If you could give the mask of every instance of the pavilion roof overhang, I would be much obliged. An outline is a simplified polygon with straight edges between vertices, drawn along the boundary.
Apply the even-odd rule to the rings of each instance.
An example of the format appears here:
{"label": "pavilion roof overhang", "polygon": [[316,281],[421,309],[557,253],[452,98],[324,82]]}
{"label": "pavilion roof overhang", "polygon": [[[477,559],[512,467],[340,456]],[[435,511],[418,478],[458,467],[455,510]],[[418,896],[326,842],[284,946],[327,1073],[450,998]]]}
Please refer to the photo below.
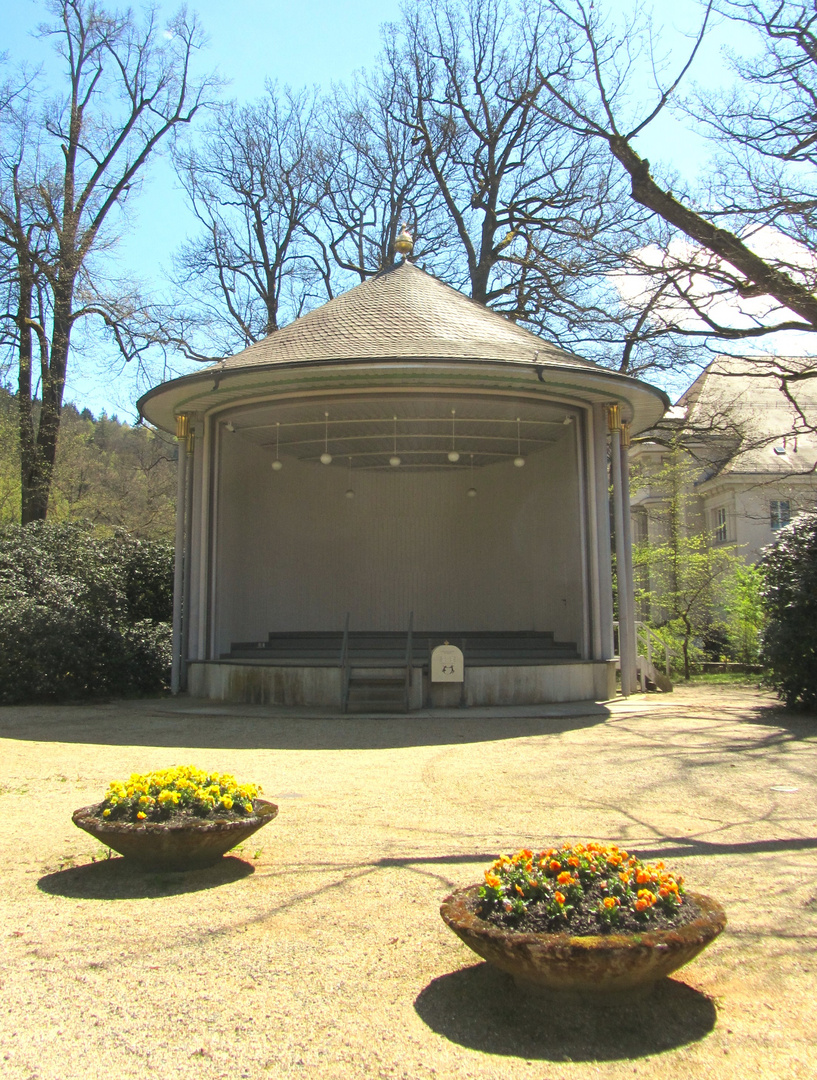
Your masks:
{"label": "pavilion roof overhang", "polygon": [[598,366],[525,360],[495,360],[478,357],[445,359],[436,358],[316,360],[236,367],[218,365],[164,383],[147,392],[137,403],[141,416],[155,427],[174,433],[178,414],[201,416],[232,412],[262,401],[313,398],[323,401],[373,395],[438,394],[454,397],[495,395],[564,402],[575,407],[619,403],[623,420],[630,423],[635,434],[653,426],[671,404],[665,392],[640,380]]}

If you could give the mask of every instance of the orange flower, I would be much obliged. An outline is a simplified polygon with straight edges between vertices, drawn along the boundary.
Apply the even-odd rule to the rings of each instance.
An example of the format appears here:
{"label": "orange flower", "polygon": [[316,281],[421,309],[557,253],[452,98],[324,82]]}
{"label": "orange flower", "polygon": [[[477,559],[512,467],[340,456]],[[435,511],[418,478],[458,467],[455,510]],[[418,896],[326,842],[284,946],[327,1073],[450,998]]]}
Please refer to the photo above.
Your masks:
{"label": "orange flower", "polygon": [[557,890],[554,894],[554,899],[558,905],[564,905],[566,898],[564,894]]}
{"label": "orange flower", "polygon": [[500,878],[495,874],[490,871],[485,871],[485,880],[488,887],[497,888],[501,886]]}
{"label": "orange flower", "polygon": [[652,875],[645,869],[642,869],[637,872],[636,879],[637,884],[645,884],[649,883],[652,879]]}
{"label": "orange flower", "polygon": [[615,897],[606,897],[603,902],[605,909],[611,910],[621,905],[619,899]]}
{"label": "orange flower", "polygon": [[514,885],[515,889],[519,895],[519,896],[524,897],[524,890],[517,884]]}
{"label": "orange flower", "polygon": [[549,869],[553,872],[555,872],[560,869],[561,865],[558,861],[552,860],[549,865]]}
{"label": "orange flower", "polygon": [[557,880],[558,884],[570,886],[569,885],[573,884],[573,878],[572,874],[568,871],[564,871],[558,875]]}

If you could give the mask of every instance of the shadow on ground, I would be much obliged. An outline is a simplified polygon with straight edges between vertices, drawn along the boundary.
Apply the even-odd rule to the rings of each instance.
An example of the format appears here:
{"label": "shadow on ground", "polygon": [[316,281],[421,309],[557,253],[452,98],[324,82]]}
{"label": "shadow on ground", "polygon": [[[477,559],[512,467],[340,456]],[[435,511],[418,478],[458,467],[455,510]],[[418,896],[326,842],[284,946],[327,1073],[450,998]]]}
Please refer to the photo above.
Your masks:
{"label": "shadow on ground", "polygon": [[7,709],[0,711],[0,737],[29,741],[115,745],[217,749],[268,749],[291,750],[386,749],[530,737],[568,732],[601,724],[611,715],[605,706],[590,702],[561,711],[558,706],[542,706],[535,715],[515,715],[512,709],[500,716],[402,716],[282,716],[270,708],[238,713],[227,708],[170,710],[145,712],[143,703],[130,709],[126,703],[80,710],[62,707]]}
{"label": "shadow on ground", "polygon": [[37,883],[39,890],[50,894],[79,899],[150,899],[208,890],[232,883],[253,874],[255,870],[253,865],[239,858],[227,856],[211,868],[182,872],[155,872],[140,870],[127,860],[116,857],[65,869],[41,877]]}
{"label": "shadow on ground", "polygon": [[555,1061],[607,1061],[645,1057],[701,1040],[715,1028],[716,1008],[710,999],[679,980],[663,979],[647,997],[625,1004],[606,1006],[571,999],[569,1004],[526,995],[515,987],[512,978],[483,963],[434,979],[414,1000],[415,1010],[428,1027],[453,1042],[478,1051],[519,1058]]}

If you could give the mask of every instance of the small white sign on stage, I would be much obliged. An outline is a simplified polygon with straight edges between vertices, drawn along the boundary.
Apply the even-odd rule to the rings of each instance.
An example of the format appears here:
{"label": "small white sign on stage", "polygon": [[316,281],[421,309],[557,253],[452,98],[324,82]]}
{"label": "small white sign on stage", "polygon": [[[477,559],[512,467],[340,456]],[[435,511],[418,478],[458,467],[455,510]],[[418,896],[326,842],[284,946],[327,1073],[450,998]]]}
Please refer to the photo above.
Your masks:
{"label": "small white sign on stage", "polygon": [[430,669],[432,683],[441,682],[464,682],[464,660],[462,650],[446,642],[433,650],[431,654]]}

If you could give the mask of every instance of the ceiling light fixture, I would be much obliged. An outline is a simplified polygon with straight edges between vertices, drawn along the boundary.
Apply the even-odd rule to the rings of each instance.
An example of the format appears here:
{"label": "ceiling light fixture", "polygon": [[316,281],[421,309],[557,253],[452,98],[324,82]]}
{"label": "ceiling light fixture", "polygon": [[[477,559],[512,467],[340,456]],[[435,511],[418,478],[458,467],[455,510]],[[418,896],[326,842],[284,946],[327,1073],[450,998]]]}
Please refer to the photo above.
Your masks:
{"label": "ceiling light fixture", "polygon": [[279,458],[279,446],[280,426],[280,422],[276,422],[276,455],[275,459],[272,463],[272,469],[275,471],[279,471],[283,468],[283,464]]}
{"label": "ceiling light fixture", "polygon": [[474,454],[472,452],[470,455],[470,477],[471,485],[467,491],[467,496],[471,498],[475,497],[477,494],[476,488],[473,485]]}
{"label": "ceiling light fixture", "polygon": [[393,419],[394,423],[394,451],[389,460],[389,464],[394,467],[398,467],[401,463],[401,459],[397,453],[397,416],[395,415]]}
{"label": "ceiling light fixture", "polygon": [[354,499],[355,493],[352,487],[352,455],[349,455],[348,464],[348,487],[344,494],[347,499]]}
{"label": "ceiling light fixture", "polygon": [[323,452],[320,457],[320,462],[325,465],[331,464],[332,460],[332,456],[328,451],[328,431],[329,413],[325,411],[325,447]]}
{"label": "ceiling light fixture", "polygon": [[452,447],[447,456],[449,462],[454,463],[459,462],[460,454],[456,451],[455,444],[455,425],[456,409],[451,409],[452,421]]}
{"label": "ceiling light fixture", "polygon": [[525,465],[526,461],[525,457],[521,453],[521,438],[520,423],[521,425],[520,417],[516,417],[517,425],[517,456],[514,460],[514,466],[521,468]]}

